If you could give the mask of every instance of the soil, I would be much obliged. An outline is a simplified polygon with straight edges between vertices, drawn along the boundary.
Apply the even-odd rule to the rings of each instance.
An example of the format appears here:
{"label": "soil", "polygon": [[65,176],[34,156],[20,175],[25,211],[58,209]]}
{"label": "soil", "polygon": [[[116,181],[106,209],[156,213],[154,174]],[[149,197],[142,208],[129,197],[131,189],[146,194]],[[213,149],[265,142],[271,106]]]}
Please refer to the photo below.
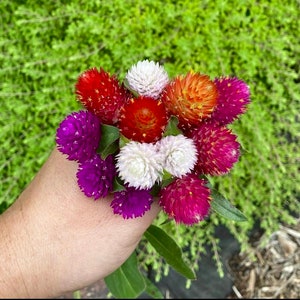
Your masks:
{"label": "soil", "polygon": [[[268,238],[258,231],[251,238],[251,247],[249,253],[242,253],[238,252],[229,258],[227,262],[227,276],[231,277],[232,285],[232,292],[221,298],[234,299],[300,299],[300,219],[296,219],[296,225],[286,225],[280,224],[279,229]],[[79,293],[81,299],[108,299],[108,291],[103,281],[99,281],[92,285],[81,290],[76,293],[70,293],[62,296],[60,299],[68,298],[76,299]],[[165,293],[165,299],[178,298],[170,293]],[[186,299],[194,297],[189,296],[187,290]]]}
{"label": "soil", "polygon": [[232,275],[234,284],[232,285],[233,293],[226,298],[231,299],[251,298],[254,299],[300,299],[300,218],[294,226],[288,226],[280,225],[279,230],[273,233],[267,240],[263,234],[258,240],[254,238],[252,244],[253,255],[241,254],[234,255],[229,261],[229,270]]}

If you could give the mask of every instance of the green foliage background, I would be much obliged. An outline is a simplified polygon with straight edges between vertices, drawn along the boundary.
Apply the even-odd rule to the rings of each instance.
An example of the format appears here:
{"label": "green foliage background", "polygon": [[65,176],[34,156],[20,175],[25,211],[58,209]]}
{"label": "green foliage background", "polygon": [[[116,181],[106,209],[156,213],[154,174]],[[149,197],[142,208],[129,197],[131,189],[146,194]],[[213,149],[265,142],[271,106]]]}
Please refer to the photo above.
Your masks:
{"label": "green foliage background", "polygon": [[[74,83],[81,72],[91,67],[102,67],[122,80],[127,70],[138,61],[146,58],[162,63],[171,77],[191,70],[208,74],[212,78],[223,75],[233,75],[247,82],[251,91],[251,103],[246,114],[231,126],[243,147],[242,156],[230,174],[217,178],[212,178],[214,186],[248,217],[248,221],[239,223],[227,220],[213,213],[208,220],[192,227],[179,226],[169,223],[163,226],[182,248],[190,250],[184,254],[196,270],[206,244],[211,245],[215,251],[215,258],[222,274],[221,267],[217,258],[218,241],[214,236],[214,229],[219,224],[225,224],[240,242],[243,250],[248,248],[248,235],[257,219],[269,235],[275,230],[280,222],[293,223],[292,213],[299,213],[299,152],[300,46],[299,42],[300,14],[300,1],[276,0],[265,1],[227,0],[204,1],[186,0],[171,1],[145,0],[129,1],[119,0],[103,1],[99,0],[43,1],[0,0],[0,99],[1,103],[0,118],[0,212],[4,211],[16,198],[37,172],[55,145],[55,132],[58,125],[67,114],[80,108],[74,97]],[[151,264],[156,272],[156,280],[168,272],[168,267],[148,244],[141,242],[142,250],[139,254],[144,269]],[[159,225],[166,217],[161,214],[155,222]]]}

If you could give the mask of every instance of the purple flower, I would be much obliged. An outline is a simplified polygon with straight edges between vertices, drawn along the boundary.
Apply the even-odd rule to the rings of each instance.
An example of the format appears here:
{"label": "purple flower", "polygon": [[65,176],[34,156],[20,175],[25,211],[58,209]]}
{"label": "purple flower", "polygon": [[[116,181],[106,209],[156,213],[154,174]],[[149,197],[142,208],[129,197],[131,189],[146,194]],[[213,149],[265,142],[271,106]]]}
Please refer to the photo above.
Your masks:
{"label": "purple flower", "polygon": [[68,115],[60,124],[57,130],[56,135],[56,141],[58,150],[63,153],[67,155],[69,160],[74,160],[80,162],[82,162],[94,156],[98,147],[100,141],[101,133],[101,126],[99,119],[91,112],[82,110],[78,112],[74,112]]}
{"label": "purple flower", "polygon": [[111,206],[113,209],[114,214],[122,215],[124,219],[140,217],[144,215],[146,211],[150,209],[153,198],[148,189],[138,189],[131,187],[126,186],[126,190],[119,191],[114,193],[114,197],[112,203],[111,201]]}
{"label": "purple flower", "polygon": [[100,154],[95,154],[94,157],[79,164],[78,170],[76,175],[78,184],[82,192],[88,197],[93,197],[96,201],[98,198],[105,197],[112,190],[113,186],[113,182],[115,174],[115,168],[112,154],[105,159],[106,160],[101,159]]}
{"label": "purple flower", "polygon": [[217,87],[219,95],[217,105],[211,117],[212,120],[217,122],[221,125],[226,125],[231,123],[247,110],[247,105],[250,101],[250,93],[248,85],[243,81],[237,78],[223,77],[215,78],[214,82]]}

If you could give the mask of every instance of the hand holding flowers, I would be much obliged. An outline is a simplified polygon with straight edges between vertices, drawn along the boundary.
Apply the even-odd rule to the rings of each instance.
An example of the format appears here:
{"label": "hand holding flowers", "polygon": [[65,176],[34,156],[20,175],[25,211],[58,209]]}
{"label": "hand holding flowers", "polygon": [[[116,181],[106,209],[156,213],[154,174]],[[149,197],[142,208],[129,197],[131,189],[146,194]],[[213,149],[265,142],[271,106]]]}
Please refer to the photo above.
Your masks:
{"label": "hand holding flowers", "polygon": [[[211,80],[208,75],[191,71],[184,75],[180,75],[170,79],[165,69],[157,63],[144,59],[131,67],[126,75],[123,83],[102,69],[92,68],[83,72],[78,78],[75,87],[76,97],[84,107],[82,111],[72,113],[63,120],[57,130],[56,139],[57,147],[67,158],[78,162],[77,182],[81,190],[86,196],[99,201],[109,193],[113,194],[111,205],[114,213],[121,215],[124,219],[142,217],[154,201],[154,197],[158,197],[158,202],[168,219],[176,223],[190,226],[204,220],[209,214],[214,201],[213,193],[207,176],[218,176],[228,174],[240,157],[240,145],[236,136],[228,126],[245,113],[250,102],[250,94],[248,84],[235,77],[221,77]],[[220,202],[213,207],[222,214],[223,209],[218,209]]]}

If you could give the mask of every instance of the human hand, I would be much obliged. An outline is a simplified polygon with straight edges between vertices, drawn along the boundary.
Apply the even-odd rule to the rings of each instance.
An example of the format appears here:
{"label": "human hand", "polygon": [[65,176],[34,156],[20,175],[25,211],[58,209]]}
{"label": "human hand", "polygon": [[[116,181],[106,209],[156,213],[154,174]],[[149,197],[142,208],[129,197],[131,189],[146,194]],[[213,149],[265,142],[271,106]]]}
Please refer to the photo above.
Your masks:
{"label": "human hand", "polygon": [[67,292],[80,289],[102,279],[114,271],[127,259],[137,246],[144,232],[160,211],[158,204],[154,202],[151,209],[143,217],[125,220],[120,216],[114,214],[110,206],[111,196],[95,201],[87,197],[79,190],[76,179],[77,163],[66,159],[64,155],[54,149],[45,163],[32,181],[10,208],[5,211],[0,217],[0,225],[2,229],[0,240],[0,273],[4,274],[0,283],[0,297],[27,297],[31,298],[40,297],[56,297]]}

